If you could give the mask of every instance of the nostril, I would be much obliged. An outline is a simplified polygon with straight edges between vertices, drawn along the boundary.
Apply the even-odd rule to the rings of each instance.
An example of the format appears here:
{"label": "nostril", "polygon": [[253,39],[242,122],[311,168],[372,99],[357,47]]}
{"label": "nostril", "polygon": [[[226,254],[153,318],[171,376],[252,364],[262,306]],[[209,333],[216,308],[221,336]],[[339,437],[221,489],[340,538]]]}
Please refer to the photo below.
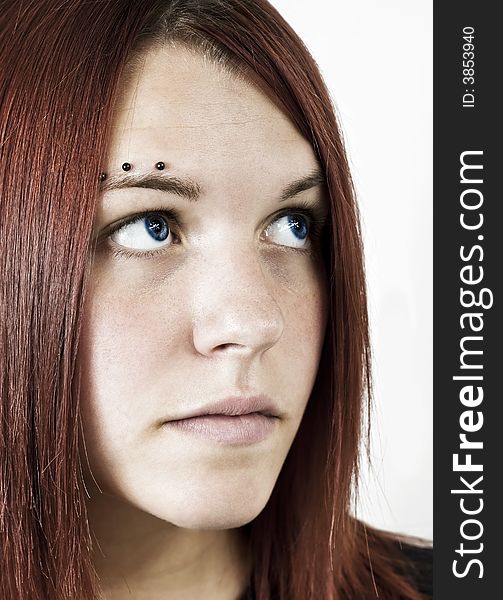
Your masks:
{"label": "nostril", "polygon": [[226,343],[218,345],[213,349],[216,351],[225,351],[234,349],[238,350],[246,347],[242,344],[234,343]]}

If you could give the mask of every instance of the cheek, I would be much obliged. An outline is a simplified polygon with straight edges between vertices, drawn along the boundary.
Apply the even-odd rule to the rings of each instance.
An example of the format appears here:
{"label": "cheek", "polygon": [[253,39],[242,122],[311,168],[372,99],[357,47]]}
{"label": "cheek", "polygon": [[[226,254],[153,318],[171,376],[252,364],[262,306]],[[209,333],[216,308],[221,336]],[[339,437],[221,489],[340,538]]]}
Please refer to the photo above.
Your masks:
{"label": "cheek", "polygon": [[282,309],[285,321],[284,333],[278,345],[276,356],[278,363],[277,372],[283,374],[285,389],[289,389],[292,397],[297,398],[297,410],[303,411],[314,383],[318,369],[327,324],[328,306],[328,299],[325,272],[316,265],[297,279],[298,285],[293,288],[291,284],[283,289]]}
{"label": "cheek", "polygon": [[88,292],[79,351],[79,363],[82,372],[81,403],[86,437],[92,440],[94,449],[104,448],[126,440],[137,443],[133,436],[159,417],[159,405],[167,400],[161,396],[169,385],[169,378],[165,378],[160,386],[159,374],[171,368],[181,368],[177,352],[187,335],[180,318],[167,318],[168,311],[174,313],[180,310],[169,292],[165,292],[163,306],[153,302],[151,295],[147,295],[129,279],[118,279],[110,273],[108,277],[97,277]]}
{"label": "cheek", "polygon": [[[158,351],[157,344],[161,343],[167,347],[176,339],[180,341],[182,335],[181,322],[177,314],[180,309],[180,299],[172,283],[173,275],[168,269],[150,268],[132,260],[113,260],[100,254],[96,257],[90,288],[87,295],[88,300],[85,309],[85,321],[83,331],[85,359],[89,367],[89,373],[97,380],[96,384],[113,386],[122,384],[115,379],[123,372],[129,375],[126,379],[130,379],[131,374],[145,369],[153,352]],[[158,273],[163,273],[162,279]]]}

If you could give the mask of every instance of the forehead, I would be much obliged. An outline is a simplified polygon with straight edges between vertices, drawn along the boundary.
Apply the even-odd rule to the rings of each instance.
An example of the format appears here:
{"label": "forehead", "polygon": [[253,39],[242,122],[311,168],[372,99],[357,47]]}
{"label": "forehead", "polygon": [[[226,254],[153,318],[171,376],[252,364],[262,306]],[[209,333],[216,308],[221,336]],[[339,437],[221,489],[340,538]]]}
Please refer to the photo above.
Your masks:
{"label": "forehead", "polygon": [[288,170],[293,173],[316,166],[316,159],[310,143],[303,137],[288,117],[260,90],[252,83],[226,71],[200,54],[182,47],[167,46],[151,50],[143,56],[136,69],[123,83],[114,121],[110,158],[117,165],[128,159],[136,164],[144,162],[146,168],[159,160],[190,170],[209,162],[217,169],[223,168],[227,171],[233,167],[240,170],[252,167]]}

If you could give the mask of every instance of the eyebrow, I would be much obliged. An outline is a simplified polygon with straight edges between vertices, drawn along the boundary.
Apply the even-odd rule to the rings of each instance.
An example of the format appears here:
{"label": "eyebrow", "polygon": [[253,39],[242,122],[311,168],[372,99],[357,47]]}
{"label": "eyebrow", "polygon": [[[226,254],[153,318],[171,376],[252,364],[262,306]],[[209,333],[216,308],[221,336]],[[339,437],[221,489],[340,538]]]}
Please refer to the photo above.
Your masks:
{"label": "eyebrow", "polygon": [[145,174],[121,175],[112,176],[101,185],[101,192],[120,189],[137,188],[150,189],[163,192],[173,193],[181,197],[190,201],[197,201],[201,193],[200,186],[191,179],[174,176],[167,176],[154,173],[147,173]]}
{"label": "eyebrow", "polygon": [[[114,190],[134,188],[151,189],[157,191],[172,193],[180,197],[189,201],[197,201],[201,195],[201,188],[198,183],[189,178],[153,173],[146,173],[144,174],[128,174],[111,176],[101,184],[101,191],[104,192]],[[280,202],[290,199],[302,192],[317,186],[325,182],[325,178],[322,172],[318,169],[313,169],[309,174],[297,179],[286,186],[280,194]]]}
{"label": "eyebrow", "polygon": [[322,172],[316,168],[307,175],[298,179],[286,186],[280,196],[280,201],[285,201],[307,190],[322,184],[325,182],[325,178]]}

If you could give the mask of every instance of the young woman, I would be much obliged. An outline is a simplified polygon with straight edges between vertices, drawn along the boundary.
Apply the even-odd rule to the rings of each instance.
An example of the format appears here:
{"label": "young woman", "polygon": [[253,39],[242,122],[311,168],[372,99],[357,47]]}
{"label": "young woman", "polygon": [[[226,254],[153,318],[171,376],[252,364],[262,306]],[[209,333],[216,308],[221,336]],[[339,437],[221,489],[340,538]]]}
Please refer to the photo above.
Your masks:
{"label": "young woman", "polygon": [[0,12],[1,83],[0,262],[1,480],[1,597],[16,600],[244,598],[294,600],[390,598],[417,600],[427,592],[429,553],[372,528],[351,516],[366,395],[370,398],[370,363],[364,272],[358,216],[347,161],[329,97],[315,63],[294,32],[265,0],[66,0],[29,0],[4,6]]}

